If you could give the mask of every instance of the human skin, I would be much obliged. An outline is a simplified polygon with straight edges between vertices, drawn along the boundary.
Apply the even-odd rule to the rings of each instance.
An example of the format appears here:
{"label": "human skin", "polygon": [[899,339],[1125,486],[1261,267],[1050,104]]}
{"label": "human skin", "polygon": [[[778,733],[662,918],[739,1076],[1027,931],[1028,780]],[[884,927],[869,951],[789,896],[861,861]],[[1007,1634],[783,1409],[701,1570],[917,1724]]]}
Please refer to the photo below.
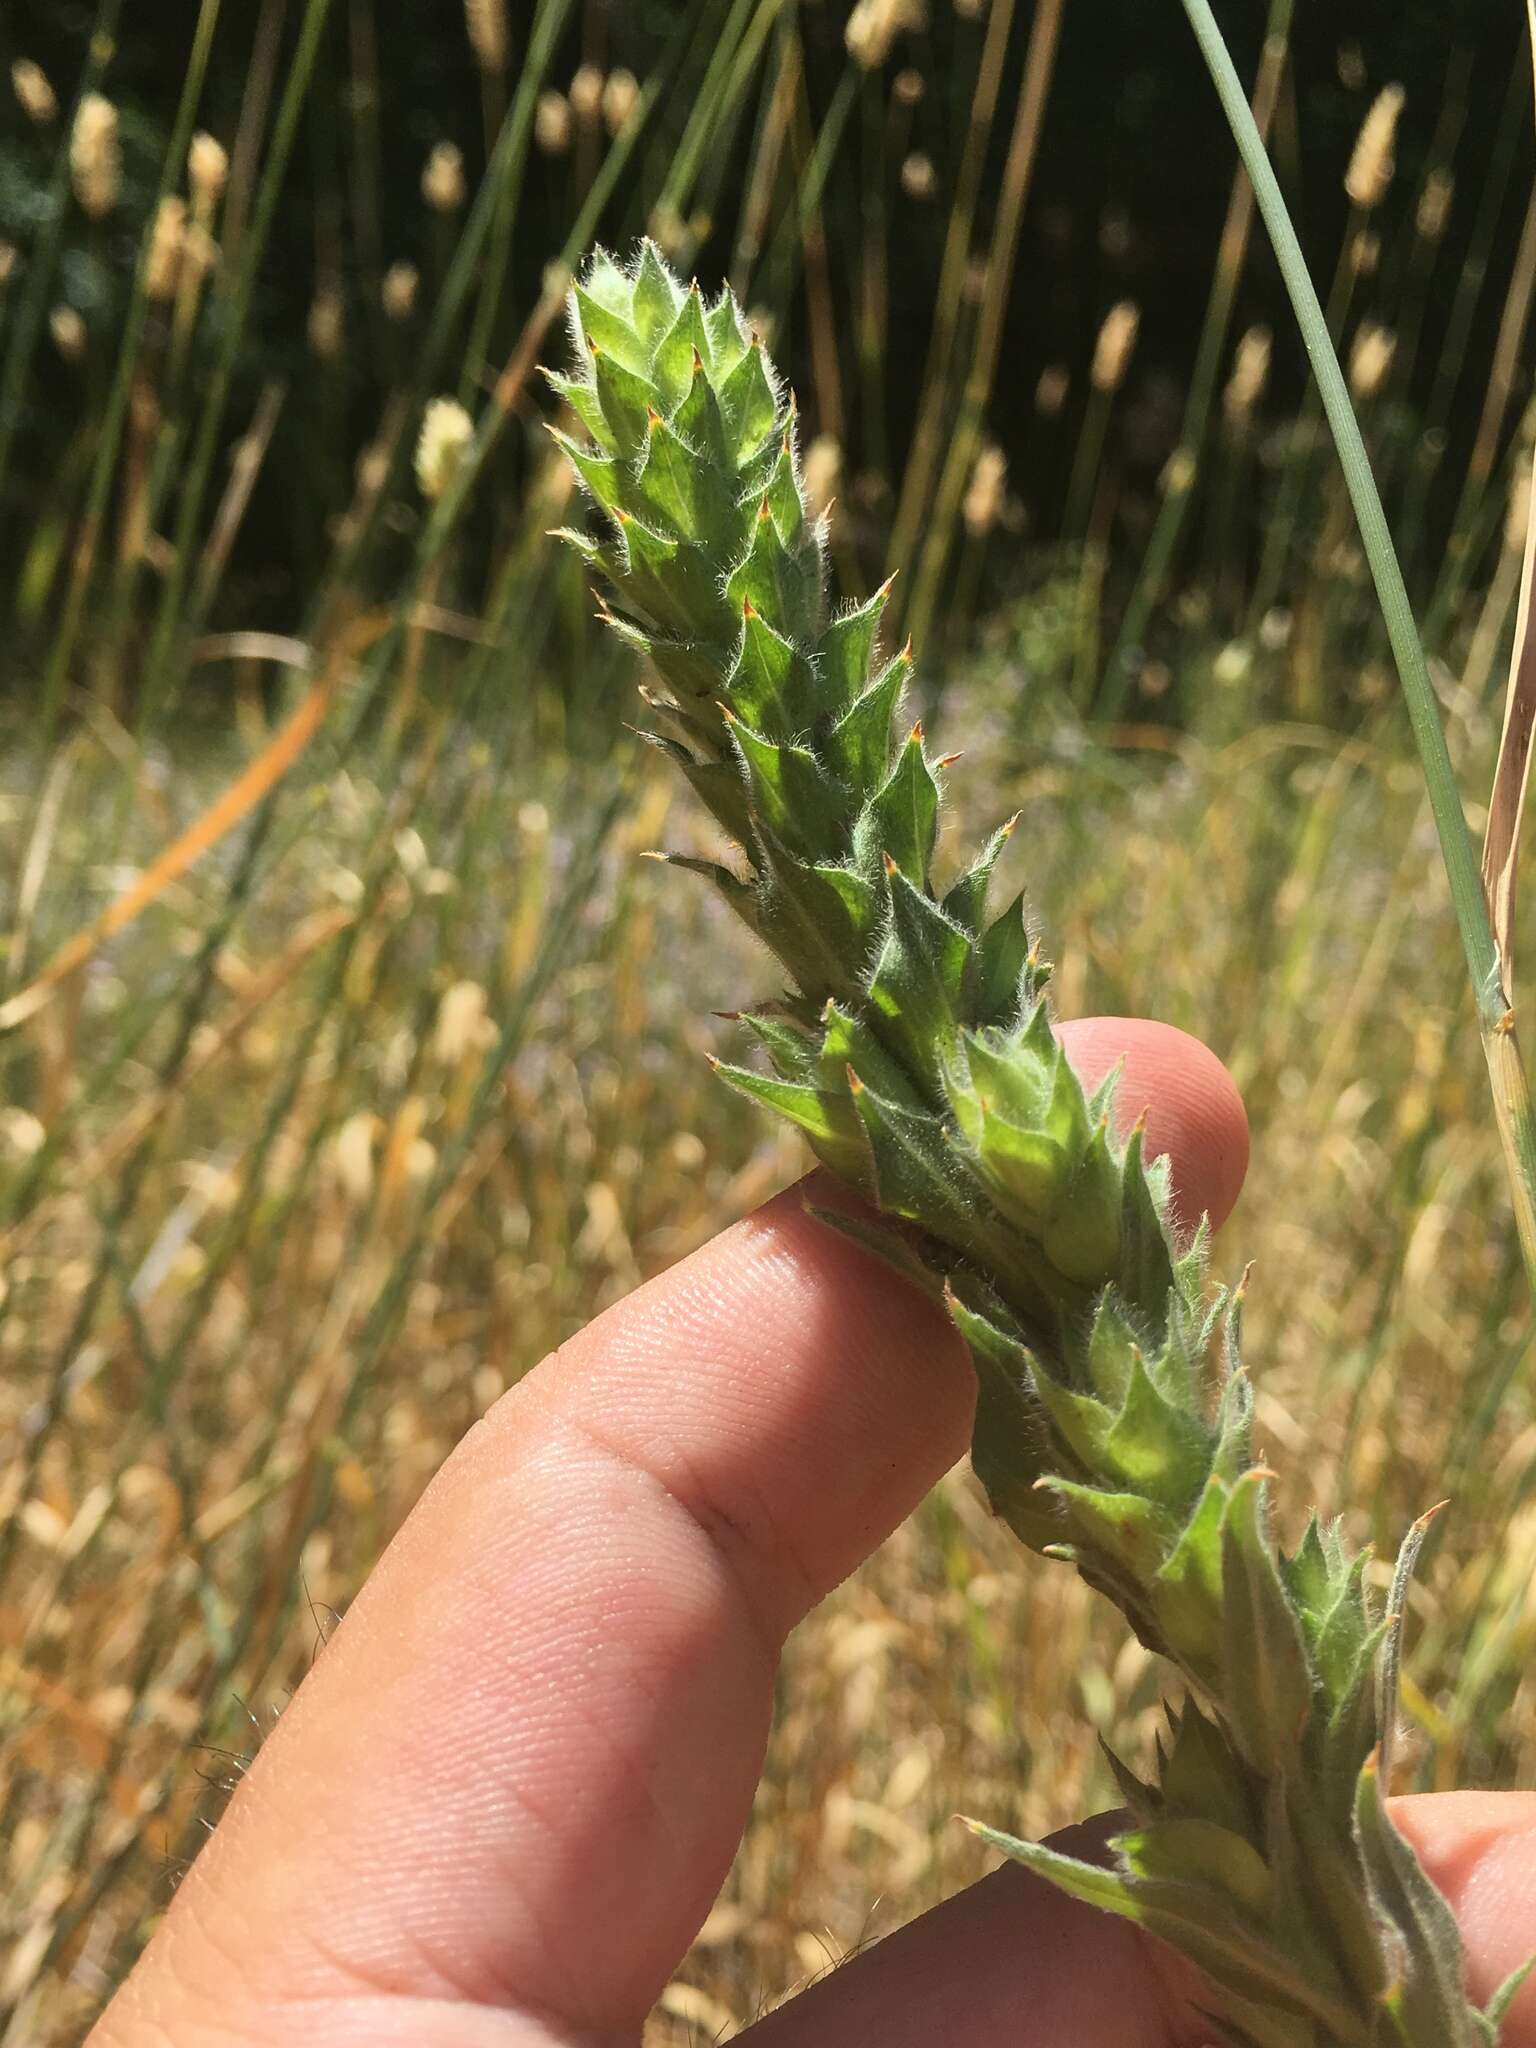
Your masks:
{"label": "human skin", "polygon": [[[863,1251],[806,1214],[803,1190],[792,1190],[605,1314],[524,1380],[462,1442],[401,1530],[255,1761],[137,1968],[97,2027],[92,2048],[212,2048],[292,2042],[326,2048],[632,2048],[728,1872],[762,1765],[777,1660],[788,1632],[896,1527],[967,1448],[976,1390],[967,1353],[943,1315]],[[878,1945],[755,2027],[764,2048],[993,2048],[1193,2048],[1210,2037],[1193,2012],[1191,1979],[1153,1943],[1010,1866]],[[1090,1086],[1124,1057],[1117,1116],[1147,1112],[1150,1149],[1169,1153],[1181,1215],[1226,1217],[1247,1167],[1247,1125],[1233,1084],[1205,1048],[1163,1025],[1093,1019],[1062,1028],[1073,1063]],[[1479,2000],[1536,1948],[1536,1796],[1464,1794],[1398,1802],[1397,1816],[1461,1918]],[[1527,1987],[1505,2029],[1504,2048],[1536,2048],[1536,1987]],[[1068,1843],[1082,1852],[1105,1834],[1091,1822]]]}

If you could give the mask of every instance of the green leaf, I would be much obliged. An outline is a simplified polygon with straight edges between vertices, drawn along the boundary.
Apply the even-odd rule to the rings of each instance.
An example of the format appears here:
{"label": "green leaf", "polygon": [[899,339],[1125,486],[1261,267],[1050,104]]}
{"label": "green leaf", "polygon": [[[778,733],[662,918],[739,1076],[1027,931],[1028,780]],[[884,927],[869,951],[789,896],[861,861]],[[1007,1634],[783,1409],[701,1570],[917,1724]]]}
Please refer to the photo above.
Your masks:
{"label": "green leaf", "polygon": [[761,903],[761,934],[788,969],[802,993],[812,1002],[823,1003],[830,997],[849,1002],[857,998],[876,916],[874,892],[855,877],[826,868],[808,867],[788,851],[765,821],[758,821],[754,838],[764,875]]}
{"label": "green leaf", "polygon": [[828,1004],[823,1016],[823,1037],[819,1055],[822,1087],[832,1087],[837,1080],[845,1084],[850,1069],[863,1084],[890,1100],[917,1111],[926,1109],[921,1096],[901,1064],[888,1053],[862,1018],[834,1003]]}
{"label": "green leaf", "polygon": [[648,416],[645,440],[634,478],[640,501],[675,533],[688,540],[706,545],[719,528],[709,517],[704,483],[709,473],[661,415],[653,411]]}
{"label": "green leaf", "polygon": [[558,428],[550,427],[548,431],[598,505],[608,512],[617,512],[625,479],[622,466],[616,458],[601,455],[586,449]]}
{"label": "green leaf", "polygon": [[945,1064],[953,1058],[957,1045],[959,1006],[970,941],[894,867],[886,875],[892,922],[869,991],[869,1002],[882,1021],[882,1036],[908,1058],[914,1072],[939,1096]]}
{"label": "green leaf", "polygon": [[1313,1705],[1312,1685],[1302,1636],[1277,1567],[1265,1524],[1264,1474],[1246,1474],[1230,1491],[1223,1534],[1224,1711],[1245,1757],[1255,1769],[1272,1776],[1291,1766]]}
{"label": "green leaf", "polygon": [[606,353],[636,375],[645,376],[650,368],[648,349],[627,319],[598,300],[584,284],[574,286],[574,299],[580,327],[590,350]]}
{"label": "green leaf", "polygon": [[1404,1936],[1400,2001],[1408,2041],[1457,2044],[1469,2038],[1462,2021],[1466,2013],[1464,1954],[1457,1925],[1444,1899],[1425,1874],[1414,1852],[1387,1815],[1377,1762],[1372,1757],[1360,1771],[1355,1802],[1356,1834],[1373,1900],[1382,1916]]}
{"label": "green leaf", "polygon": [[1536,1955],[1519,1966],[1505,1979],[1493,1996],[1485,2010],[1485,2016],[1496,2035],[1516,1996],[1522,1988],[1536,1966]]}
{"label": "green leaf", "polygon": [[589,297],[628,326],[634,326],[633,287],[631,277],[606,249],[598,247],[594,251],[579,286]]}
{"label": "green leaf", "polygon": [[[725,426],[708,373],[701,358],[695,357],[689,391],[671,421],[674,429],[690,447],[697,451],[697,460],[717,476],[728,467],[729,459]],[[724,531],[709,537],[717,549],[734,544],[736,528],[730,523],[735,507],[728,495],[722,494],[721,501],[725,514]]]}
{"label": "green leaf", "polygon": [[1212,1439],[1198,1412],[1185,1411],[1167,1402],[1155,1387],[1143,1356],[1136,1354],[1125,1399],[1103,1447],[1106,1472],[1172,1509],[1187,1509],[1191,1501],[1199,1499],[1209,1470]]}
{"label": "green leaf", "polygon": [[1030,1355],[1021,1341],[998,1326],[999,1305],[988,1301],[986,1308],[962,1298],[960,1290],[971,1285],[963,1275],[953,1277],[946,1298],[952,1318],[970,1350],[978,1377],[978,1406],[971,1453],[973,1468],[994,1510],[1025,1542],[1042,1549],[1061,1534],[1061,1512],[1037,1486],[1051,1442],[1050,1426],[1036,1396]]}
{"label": "green leaf", "polygon": [[[1101,1122],[1093,1131],[1076,1166],[1058,1196],[1057,1205],[1043,1227],[1042,1248],[1054,1267],[1081,1285],[1098,1287],[1116,1278],[1122,1242],[1122,1177],[1110,1149],[1107,1122]],[[1066,1067],[1063,1059],[1057,1073]]]}
{"label": "green leaf", "polygon": [[995,833],[975,861],[952,886],[943,899],[945,913],[977,938],[982,936],[990,880],[998,860],[1016,830],[1018,819],[1017,815]]}
{"label": "green leaf", "polygon": [[1069,1508],[1069,1541],[1080,1548],[1097,1551],[1126,1573],[1134,1584],[1145,1587],[1177,1543],[1178,1527],[1166,1510],[1136,1494],[1099,1486],[1079,1484],[1053,1474],[1047,1483]]}
{"label": "green leaf", "polygon": [[971,1005],[974,1022],[985,1025],[1012,1026],[1033,1007],[1028,991],[1030,975],[1031,942],[1027,926],[1027,905],[1022,892],[984,933],[977,954],[977,984]]}
{"label": "green leaf", "polygon": [[684,296],[676,318],[657,348],[650,374],[664,395],[666,410],[670,413],[682,404],[693,381],[695,355],[708,359],[710,344],[704,323],[701,296],[695,283]]}
{"label": "green leaf", "polygon": [[720,598],[707,557],[694,543],[655,533],[647,524],[621,509],[615,512],[627,552],[628,568],[622,585],[624,599],[647,613],[673,637],[692,637],[688,629],[703,625],[727,639],[734,625],[728,609]]}
{"label": "green leaf", "polygon": [[1145,1132],[1139,1123],[1128,1141],[1120,1177],[1120,1262],[1115,1281],[1126,1299],[1148,1316],[1161,1337],[1166,1327],[1168,1297],[1176,1289],[1177,1277],[1170,1227],[1148,1180],[1144,1165]]}
{"label": "green leaf", "polygon": [[652,856],[670,867],[697,874],[715,887],[753,932],[757,932],[756,897],[752,887],[717,863],[702,859],[669,852],[662,852]]}
{"label": "green leaf", "polygon": [[[974,1138],[967,1131],[968,1147],[978,1170],[1006,1214],[1021,1228],[1034,1233],[1058,1200],[1068,1175],[1067,1160],[1058,1144],[1043,1132],[1021,1128],[1000,1115],[994,1115],[983,1101]],[[953,1097],[952,1101],[964,1127],[967,1097]]]}
{"label": "green leaf", "polygon": [[893,718],[911,669],[911,662],[904,655],[891,662],[835,725],[827,741],[826,753],[858,797],[875,791],[889,773],[891,758],[891,732]]}
{"label": "green leaf", "polygon": [[1263,1917],[1272,1907],[1275,1889],[1272,1874],[1264,1859],[1244,1836],[1210,1820],[1190,1817],[1161,1818],[1148,1828],[1117,1837],[1113,1845],[1133,1875],[1207,1885],[1257,1916]]}
{"label": "green leaf", "polygon": [[969,1256],[992,1260],[1007,1238],[997,1218],[956,1165],[941,1118],[883,1098],[865,1084],[851,1076],[852,1099],[867,1134],[873,1156],[880,1207],[921,1227]]}
{"label": "green leaf", "polygon": [[731,739],[743,763],[754,810],[791,852],[812,863],[836,854],[842,824],[842,807],[838,791],[809,749],[773,742],[728,711],[727,716]]}
{"label": "green leaf", "polygon": [[1213,1477],[1207,1481],[1196,1507],[1172,1551],[1158,1571],[1152,1590],[1152,1605],[1175,1656],[1209,1685],[1219,1679],[1223,1647],[1222,1602],[1223,1574],[1223,1531],[1228,1489]]}
{"label": "green leaf", "polygon": [[737,300],[730,287],[726,286],[718,300],[705,314],[705,324],[710,346],[709,359],[712,373],[717,382],[723,382],[747,353],[748,341]]}
{"label": "green leaf", "polygon": [[594,376],[599,401],[610,432],[609,437],[624,458],[633,458],[643,450],[648,436],[648,423],[660,395],[647,379],[626,368],[619,359],[600,349],[594,352]]}
{"label": "green leaf", "polygon": [[613,453],[608,444],[611,438],[611,430],[594,385],[583,379],[574,379],[546,369],[543,374],[550,387],[570,409],[605,453]]}
{"label": "green leaf", "polygon": [[[1258,2012],[1288,2007],[1293,2016],[1305,2014],[1333,2032],[1322,2039],[1361,2040],[1356,2015],[1310,1982],[1302,1965],[1270,1944],[1263,1929],[1210,1886],[1136,1877],[1085,1864],[1042,1845],[1025,1843],[974,1822],[967,1823],[980,1838],[1076,1899],[1132,1921],[1183,1950],[1219,1984],[1253,2003]],[[1305,2035],[1275,2033],[1269,2038],[1303,2047]]]}
{"label": "green leaf", "polygon": [[919,890],[926,888],[937,830],[939,791],[924,753],[922,724],[915,726],[889,778],[862,810],[854,831],[854,850],[866,872],[879,874],[883,855],[892,858],[904,876]]}
{"label": "green leaf", "polygon": [[1252,1840],[1259,1831],[1263,1799],[1220,1730],[1192,1698],[1187,1700],[1176,1715],[1170,1710],[1173,1740],[1159,1780],[1167,1812],[1204,1816]]}
{"label": "green leaf", "polygon": [[1377,1717],[1380,1747],[1380,1768],[1382,1780],[1390,1789],[1392,1778],[1392,1757],[1396,1739],[1403,1626],[1406,1614],[1408,1594],[1417,1562],[1432,1523],[1439,1511],[1439,1507],[1420,1517],[1410,1529],[1399,1554],[1390,1591],[1386,1619],[1386,1633],[1377,1668]]}
{"label": "green leaf", "polygon": [[815,1089],[744,1069],[717,1063],[715,1070],[732,1088],[797,1126],[811,1140],[819,1156],[834,1171],[857,1179],[863,1171],[867,1157],[860,1125],[846,1096],[840,1101]]}
{"label": "green leaf", "polygon": [[768,735],[786,738],[805,728],[804,708],[815,688],[809,664],[796,647],[773,629],[750,602],[744,608],[741,642],[727,685],[731,707],[747,724]]}
{"label": "green leaf", "polygon": [[734,765],[695,759],[684,747],[662,735],[636,729],[640,738],[666,755],[686,778],[710,811],[729,834],[745,847],[751,842],[752,830],[746,791]]}
{"label": "green leaf", "polygon": [[754,335],[747,350],[719,388],[719,401],[731,447],[738,464],[757,451],[772,433],[778,417],[778,397],[766,370],[761,342]]}
{"label": "green leaf", "polygon": [[648,237],[642,245],[640,260],[635,275],[632,300],[633,324],[646,346],[654,350],[675,322],[684,296],[652,241]]}
{"label": "green leaf", "polygon": [[[781,636],[804,645],[810,644],[814,630],[814,616],[819,600],[819,579],[814,570],[808,573],[805,557],[786,552],[765,499],[754,521],[748,550],[727,581],[726,594],[739,614],[749,601]],[[814,548],[808,552],[816,560]]]}
{"label": "green leaf", "polygon": [[791,424],[784,429],[779,456],[763,493],[783,545],[792,551],[800,546],[806,538],[806,513],[793,445],[793,428]]}
{"label": "green leaf", "polygon": [[763,1047],[781,1078],[814,1087],[819,1083],[819,1048],[815,1037],[797,1023],[759,1011],[749,1011],[740,1014],[736,1021],[756,1038]]}
{"label": "green leaf", "polygon": [[[843,717],[870,688],[881,622],[888,605],[892,582],[888,581],[865,604],[844,609],[824,629],[816,658],[824,696],[835,717]],[[910,651],[900,657],[911,670]]]}

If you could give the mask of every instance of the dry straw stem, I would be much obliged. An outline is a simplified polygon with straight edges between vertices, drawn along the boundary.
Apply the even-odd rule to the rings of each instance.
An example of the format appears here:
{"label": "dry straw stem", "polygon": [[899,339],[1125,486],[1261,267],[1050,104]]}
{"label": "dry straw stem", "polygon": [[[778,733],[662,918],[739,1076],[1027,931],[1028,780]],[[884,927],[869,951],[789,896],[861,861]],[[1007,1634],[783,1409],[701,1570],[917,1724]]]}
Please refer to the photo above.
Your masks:
{"label": "dry straw stem", "polygon": [[[1525,537],[1521,591],[1499,754],[1491,793],[1481,873],[1508,1011],[1488,1046],[1490,1070],[1506,1145],[1514,1158],[1535,1121],[1527,1076],[1515,1042],[1513,1001],[1514,979],[1513,950],[1519,849],[1530,776],[1533,731],[1536,727],[1536,638],[1532,631],[1533,590],[1536,586],[1536,519],[1533,515],[1533,488],[1527,488],[1524,494]],[[1514,1180],[1523,1241],[1536,1243],[1536,1197],[1526,1176]],[[1534,62],[1536,66],[1536,0],[1527,0]]]}

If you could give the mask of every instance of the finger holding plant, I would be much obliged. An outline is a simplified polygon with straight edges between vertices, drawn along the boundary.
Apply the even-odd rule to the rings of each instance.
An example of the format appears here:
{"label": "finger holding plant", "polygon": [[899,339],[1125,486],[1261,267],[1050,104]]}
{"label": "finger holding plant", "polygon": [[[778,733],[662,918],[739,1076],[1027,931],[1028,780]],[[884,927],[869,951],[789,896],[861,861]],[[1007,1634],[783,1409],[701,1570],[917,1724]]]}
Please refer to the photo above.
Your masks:
{"label": "finger holding plant", "polygon": [[991,905],[992,872],[1022,821],[1006,823],[961,874],[940,884],[933,873],[944,767],[900,710],[913,652],[881,650],[885,590],[857,608],[829,608],[822,525],[809,516],[797,458],[795,409],[729,293],[709,304],[646,244],[627,268],[598,253],[572,292],[575,374],[551,379],[585,433],[557,436],[602,515],[602,538],[569,533],[607,590],[613,629],[650,663],[651,741],[669,755],[741,854],[734,866],[695,861],[776,958],[789,980],[781,1000],[741,1015],[760,1064],[722,1067],[726,1081],[802,1129],[821,1162],[865,1196],[885,1222],[850,1225],[947,1306],[971,1349],[981,1386],[973,1461],[997,1511],[1033,1549],[1071,1562],[1177,1670],[1186,1688],[1146,1781],[1115,1761],[1130,1820],[1108,1871],[981,1828],[986,1839],[1079,1898],[1130,1919],[1179,1949],[1206,1973],[1221,2039],[1268,2048],[1494,2043],[1513,1982],[1485,2013],[1468,2002],[1456,1925],[1384,1809],[1403,1591],[1418,1543],[1411,1539],[1384,1611],[1338,1527],[1310,1523],[1293,1554],[1275,1542],[1240,1346],[1241,1295],[1207,1287],[1207,1230],[1180,1240],[1163,1162],[1147,1162],[1140,1127],[1122,1141],[1110,1120],[1115,1076],[1087,1095],[1058,1045],[1023,897]]}

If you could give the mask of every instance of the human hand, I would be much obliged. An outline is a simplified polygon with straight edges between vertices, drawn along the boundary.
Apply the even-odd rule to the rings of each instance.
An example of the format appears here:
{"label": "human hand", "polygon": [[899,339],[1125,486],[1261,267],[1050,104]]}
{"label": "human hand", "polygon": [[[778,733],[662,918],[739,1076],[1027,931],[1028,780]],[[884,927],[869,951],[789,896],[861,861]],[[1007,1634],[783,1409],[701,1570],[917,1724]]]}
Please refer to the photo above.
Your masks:
{"label": "human hand", "polygon": [[[766,1739],[775,1666],[787,1632],[909,1513],[968,1444],[975,1388],[966,1351],[943,1316],[857,1248],[810,1218],[793,1190],[603,1316],[510,1393],[461,1444],[393,1543],[259,1755],[141,1962],[97,2028],[93,2048],[298,2043],[334,2048],[631,2048],[722,1883],[749,1811]],[[886,2047],[1186,2048],[1209,2037],[1189,2003],[1190,1982],[1153,1943],[1009,1867],[855,1960],[756,2028],[764,2048]],[[1149,1149],[1169,1153],[1184,1212],[1226,1216],[1247,1165],[1247,1130],[1233,1086],[1208,1052],[1167,1027],[1101,1019],[1064,1028],[1075,1066],[1091,1085],[1124,1054],[1121,1112],[1148,1107]],[[1536,1796],[1468,1794],[1399,1803],[1397,1817],[1461,1917],[1479,2001],[1536,1946]],[[1506,2027],[1505,2048],[1536,2048],[1536,1991],[1525,1993]]]}

